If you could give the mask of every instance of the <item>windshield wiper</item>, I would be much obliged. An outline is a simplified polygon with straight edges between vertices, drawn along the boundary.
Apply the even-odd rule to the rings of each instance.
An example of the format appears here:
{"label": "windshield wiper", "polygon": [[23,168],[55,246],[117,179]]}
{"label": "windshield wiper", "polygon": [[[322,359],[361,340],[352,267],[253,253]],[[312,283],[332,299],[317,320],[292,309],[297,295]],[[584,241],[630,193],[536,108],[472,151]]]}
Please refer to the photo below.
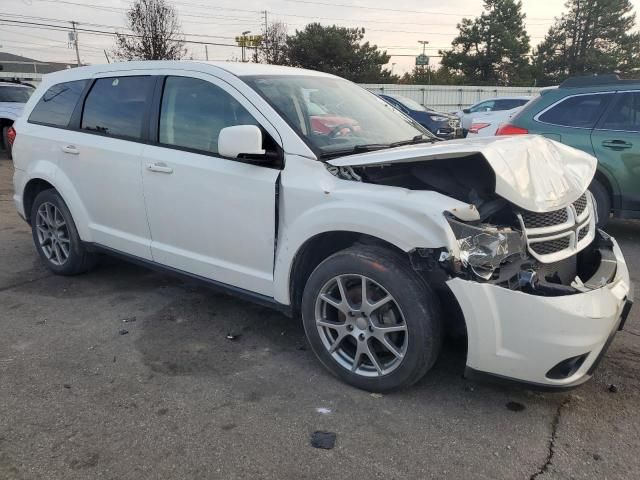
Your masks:
{"label": "windshield wiper", "polygon": [[421,135],[417,135],[410,140],[400,141],[389,144],[390,148],[407,145],[422,143],[432,143],[436,141],[435,138],[427,137],[423,134],[419,134]]}

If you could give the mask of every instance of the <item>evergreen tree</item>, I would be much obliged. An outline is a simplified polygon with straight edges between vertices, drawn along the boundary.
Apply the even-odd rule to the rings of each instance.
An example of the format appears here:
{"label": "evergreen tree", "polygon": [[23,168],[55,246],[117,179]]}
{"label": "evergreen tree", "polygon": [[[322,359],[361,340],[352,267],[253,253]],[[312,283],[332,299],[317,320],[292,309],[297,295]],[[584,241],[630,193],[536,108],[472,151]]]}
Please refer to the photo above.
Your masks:
{"label": "evergreen tree", "polygon": [[458,26],[459,33],[452,43],[452,50],[441,51],[443,66],[456,73],[462,74],[468,84],[487,84],[520,85],[530,82],[530,64],[527,56],[530,50],[529,37],[525,30],[524,21],[525,15],[522,11],[522,2],[518,0],[484,0],[484,11],[479,18],[471,19],[464,18]]}

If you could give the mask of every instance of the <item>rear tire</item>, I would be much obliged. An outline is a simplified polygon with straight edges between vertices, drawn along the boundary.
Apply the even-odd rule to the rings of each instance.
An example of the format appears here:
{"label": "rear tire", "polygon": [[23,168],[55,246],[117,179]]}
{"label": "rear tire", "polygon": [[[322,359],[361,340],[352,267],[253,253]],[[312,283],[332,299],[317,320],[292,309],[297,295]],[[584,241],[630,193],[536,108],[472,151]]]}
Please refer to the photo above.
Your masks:
{"label": "rear tire", "polygon": [[86,272],[95,266],[97,259],[96,255],[87,251],[80,238],[70,212],[61,196],[53,189],[41,191],[36,197],[32,207],[30,218],[34,243],[40,256],[48,268],[54,273],[60,275],[74,275]]}
{"label": "rear tire", "polygon": [[609,193],[605,186],[597,180],[594,179],[589,188],[596,202],[598,219],[597,227],[604,228],[608,224],[611,211],[611,201]]}
{"label": "rear tire", "polygon": [[[341,251],[324,260],[312,273],[305,287],[302,300],[302,312],[304,328],[313,351],[327,369],[350,385],[369,391],[380,392],[408,386],[418,381],[435,364],[442,342],[442,320],[437,297],[402,256],[388,249],[375,246],[356,246]],[[361,293],[366,291],[366,302]]]}

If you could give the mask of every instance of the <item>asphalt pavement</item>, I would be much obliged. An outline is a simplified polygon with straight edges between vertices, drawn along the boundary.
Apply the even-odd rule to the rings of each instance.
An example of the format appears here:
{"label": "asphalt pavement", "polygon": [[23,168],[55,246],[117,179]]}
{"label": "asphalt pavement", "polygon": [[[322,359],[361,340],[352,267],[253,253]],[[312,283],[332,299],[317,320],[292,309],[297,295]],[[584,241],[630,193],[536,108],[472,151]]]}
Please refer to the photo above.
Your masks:
{"label": "asphalt pavement", "polygon": [[[350,388],[325,371],[307,346],[301,322],[259,306],[114,259],[105,259],[96,271],[76,277],[57,277],[46,271],[36,255],[28,225],[17,216],[12,201],[12,162],[0,157],[0,479],[354,479],[373,478],[396,479],[604,479],[640,478],[640,306],[633,310],[625,331],[618,334],[595,376],[587,384],[568,392],[533,392],[525,386],[501,386],[462,379],[465,361],[463,345],[449,342],[434,369],[413,388],[380,396]],[[640,222],[614,220],[608,230],[621,242],[634,282],[640,282]],[[336,433],[334,449],[312,448],[311,435],[316,431]]]}

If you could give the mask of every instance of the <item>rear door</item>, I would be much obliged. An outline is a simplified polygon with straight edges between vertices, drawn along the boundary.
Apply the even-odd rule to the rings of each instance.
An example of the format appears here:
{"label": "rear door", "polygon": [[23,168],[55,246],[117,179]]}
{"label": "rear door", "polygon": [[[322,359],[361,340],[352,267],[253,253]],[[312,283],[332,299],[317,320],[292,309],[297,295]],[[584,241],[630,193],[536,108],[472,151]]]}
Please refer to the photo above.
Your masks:
{"label": "rear door", "polygon": [[591,135],[591,141],[601,169],[605,170],[609,177],[615,179],[620,192],[620,208],[624,210],[631,210],[640,211],[640,91],[626,91],[617,93],[613,102]]}
{"label": "rear door", "polygon": [[141,156],[155,78],[148,75],[123,74],[118,73],[118,77],[112,74],[96,78],[85,99],[77,129],[65,131],[59,167],[71,181],[83,203],[89,218],[89,228],[94,242],[141,258],[150,259],[150,236],[143,195],[141,171]]}
{"label": "rear door", "polygon": [[534,119],[537,123],[534,128],[530,129],[530,133],[541,134],[548,137],[584,151],[592,155],[595,154],[591,141],[591,133],[614,97],[615,92],[604,92],[572,95],[564,98],[546,108],[536,115]]}
{"label": "rear door", "polygon": [[235,125],[252,124],[261,126],[269,138],[275,138],[277,133],[256,108],[227,83],[205,74],[172,72],[165,80],[159,105],[158,131],[154,136],[155,143],[144,148],[144,190],[152,239],[153,261],[187,272],[264,295],[273,296],[273,267],[275,242],[276,200],[276,182],[280,171],[276,165],[256,165],[218,155],[218,135],[223,128]]}

